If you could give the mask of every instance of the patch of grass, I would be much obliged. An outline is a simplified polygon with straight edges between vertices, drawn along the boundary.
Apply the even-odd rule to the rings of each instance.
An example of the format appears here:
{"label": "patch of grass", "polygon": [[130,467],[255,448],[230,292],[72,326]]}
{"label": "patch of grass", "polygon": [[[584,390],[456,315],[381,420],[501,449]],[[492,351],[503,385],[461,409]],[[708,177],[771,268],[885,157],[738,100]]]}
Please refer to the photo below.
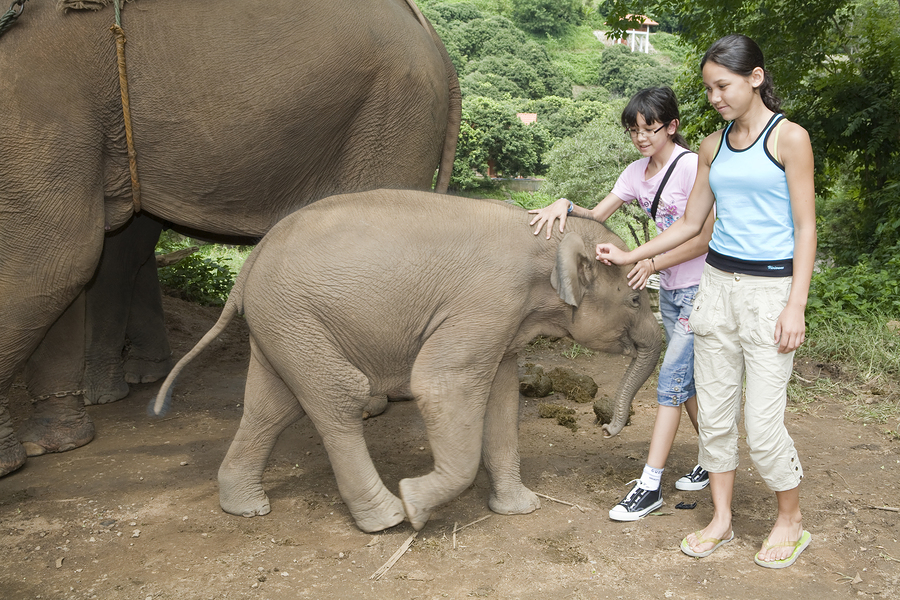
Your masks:
{"label": "patch of grass", "polygon": [[561,354],[565,357],[573,360],[582,355],[588,357],[592,356],[594,353],[594,351],[581,345],[576,342],[573,342],[571,347],[561,352]]}
{"label": "patch of grass", "polygon": [[[789,386],[790,410],[799,411],[810,410],[814,402],[823,397],[831,397],[846,405],[846,416],[852,420],[877,424],[895,424],[900,431],[900,332],[897,321],[882,313],[871,313],[864,316],[849,316],[816,321],[811,325],[806,342],[798,351],[796,358],[826,365],[839,365],[838,374],[809,380],[796,375]],[[888,429],[888,435],[896,435],[896,431]]]}
{"label": "patch of grass", "polygon": [[542,208],[550,204],[556,198],[552,198],[547,194],[539,191],[535,192],[524,192],[509,192],[510,200],[515,204],[527,210]]}

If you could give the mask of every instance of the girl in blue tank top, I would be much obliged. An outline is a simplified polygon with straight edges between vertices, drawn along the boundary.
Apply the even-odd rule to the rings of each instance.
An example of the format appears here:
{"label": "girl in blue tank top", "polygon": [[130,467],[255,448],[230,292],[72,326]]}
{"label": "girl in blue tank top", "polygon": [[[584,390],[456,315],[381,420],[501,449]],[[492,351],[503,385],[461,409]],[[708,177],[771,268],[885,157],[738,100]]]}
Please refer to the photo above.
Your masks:
{"label": "girl in blue tank top", "polygon": [[765,70],[762,52],[754,41],[743,35],[729,35],[715,42],[701,59],[701,70],[708,100],[730,125],[704,139],[700,146],[697,176],[683,216],[658,237],[628,253],[608,244],[597,245],[597,259],[609,264],[629,264],[666,252],[698,234],[715,204],[717,217],[706,263],[689,322],[693,329],[699,434],[699,463],[709,474],[714,511],[709,525],[683,538],[680,549],[689,556],[704,557],[734,538],[731,507],[738,460],[738,419],[743,411],[750,456],[757,471],[777,498],[778,511],[773,527],[754,560],[760,567],[785,568],[794,563],[812,539],[802,526],[799,486],[803,473],[798,454],[784,424],[787,384],[792,372],[793,352],[805,341],[805,312],[816,247],[812,148],[806,130],[782,117],[770,75]]}

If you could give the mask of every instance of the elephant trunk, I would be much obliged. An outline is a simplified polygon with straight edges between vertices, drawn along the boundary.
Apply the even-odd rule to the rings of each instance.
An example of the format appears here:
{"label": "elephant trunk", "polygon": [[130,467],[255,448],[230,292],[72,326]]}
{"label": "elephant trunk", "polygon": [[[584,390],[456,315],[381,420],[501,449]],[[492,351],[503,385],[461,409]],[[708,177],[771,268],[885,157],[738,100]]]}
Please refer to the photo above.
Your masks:
{"label": "elephant trunk", "polygon": [[602,425],[605,437],[613,437],[620,432],[628,420],[633,399],[638,390],[646,381],[655,370],[661,351],[662,344],[660,327],[651,311],[647,309],[641,313],[647,312],[647,318],[642,318],[632,337],[635,341],[637,353],[629,365],[620,383],[614,402],[614,408],[612,418],[610,423]]}

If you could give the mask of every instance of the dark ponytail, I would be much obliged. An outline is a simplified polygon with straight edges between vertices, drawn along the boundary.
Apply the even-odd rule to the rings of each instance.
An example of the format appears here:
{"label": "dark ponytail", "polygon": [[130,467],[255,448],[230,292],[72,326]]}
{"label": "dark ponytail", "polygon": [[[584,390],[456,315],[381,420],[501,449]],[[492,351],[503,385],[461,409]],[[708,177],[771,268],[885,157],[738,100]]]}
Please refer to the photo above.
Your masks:
{"label": "dark ponytail", "polygon": [[[654,87],[642,89],[633,96],[623,110],[621,117],[621,124],[626,129],[637,127],[637,114],[641,114],[647,124],[658,122],[667,125],[674,120],[680,120],[677,97],[669,86],[663,87]],[[673,142],[685,148],[690,149],[684,137],[677,131],[672,137]]]}
{"label": "dark ponytail", "polygon": [[732,34],[721,38],[712,44],[703,57],[700,64],[701,70],[709,60],[710,61],[721,66],[738,75],[749,77],[756,67],[763,69],[764,73],[764,79],[758,89],[761,97],[766,107],[776,113],[780,112],[781,99],[775,93],[773,80],[769,72],[765,70],[763,53],[754,40],[742,34]]}

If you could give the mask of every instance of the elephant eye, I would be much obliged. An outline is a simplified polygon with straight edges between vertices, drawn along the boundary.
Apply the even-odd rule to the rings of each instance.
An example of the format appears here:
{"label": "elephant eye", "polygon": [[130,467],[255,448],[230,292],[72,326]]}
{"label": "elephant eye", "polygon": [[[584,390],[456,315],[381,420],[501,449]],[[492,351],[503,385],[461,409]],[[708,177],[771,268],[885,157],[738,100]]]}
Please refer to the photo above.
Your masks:
{"label": "elephant eye", "polygon": [[639,308],[641,303],[640,292],[635,292],[631,294],[631,305],[635,308]]}

